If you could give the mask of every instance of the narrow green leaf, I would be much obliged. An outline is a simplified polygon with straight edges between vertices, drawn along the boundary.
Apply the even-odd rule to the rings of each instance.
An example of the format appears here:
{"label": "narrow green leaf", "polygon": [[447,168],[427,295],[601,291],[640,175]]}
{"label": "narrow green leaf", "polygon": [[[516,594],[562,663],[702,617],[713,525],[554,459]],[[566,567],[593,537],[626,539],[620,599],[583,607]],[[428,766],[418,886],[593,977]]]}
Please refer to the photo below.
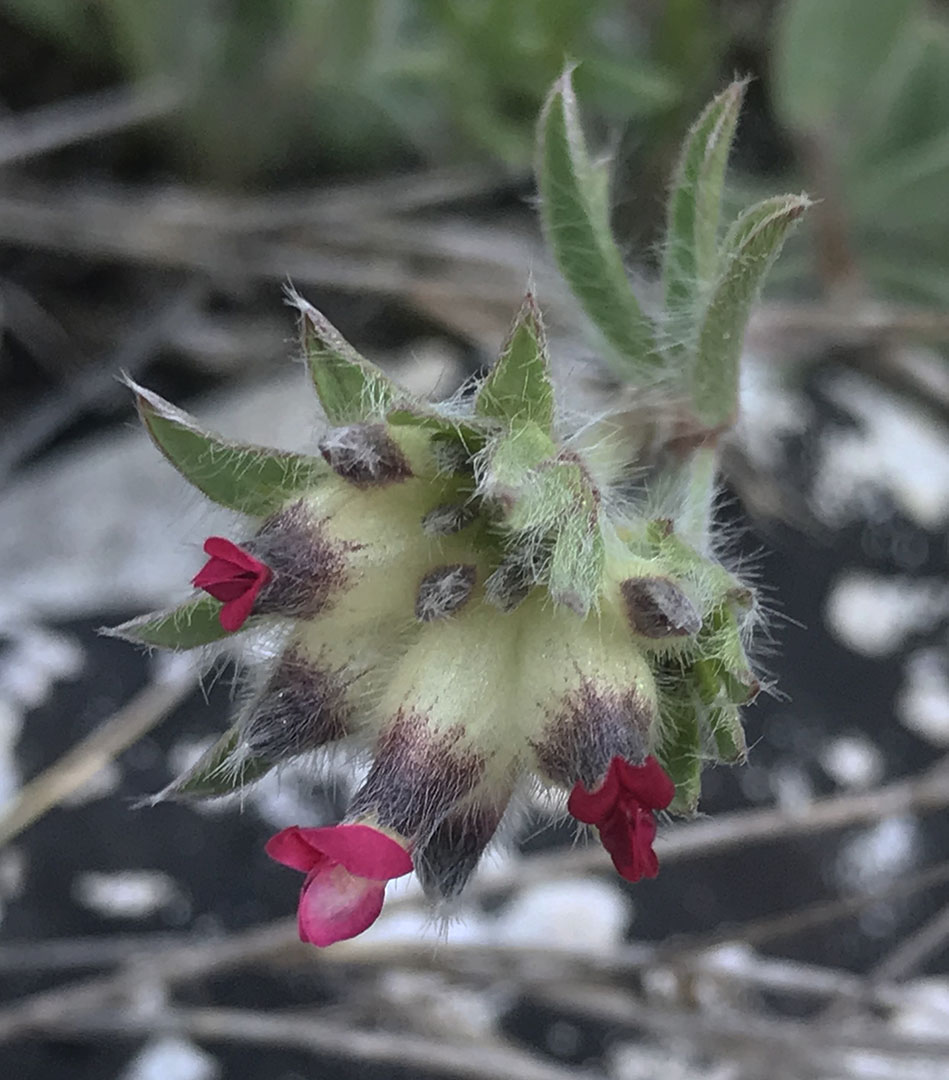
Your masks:
{"label": "narrow green leaf", "polygon": [[692,814],[697,806],[701,789],[702,748],[698,709],[698,704],[688,692],[674,695],[664,695],[661,704],[665,734],[662,744],[657,750],[657,756],[676,787],[676,795],[669,809],[674,812]]}
{"label": "narrow green leaf", "polygon": [[667,223],[662,274],[667,308],[671,313],[691,311],[702,285],[711,282],[715,275],[717,260],[717,238],[721,199],[728,157],[744,96],[747,80],[735,81],[708,104],[690,130],[684,143],[674,177],[667,209]]}
{"label": "narrow green leaf", "polygon": [[532,421],[548,434],[552,431],[554,412],[554,398],[542,320],[532,294],[528,293],[515,319],[508,338],[495,365],[483,384],[475,401],[475,414],[510,422],[524,420]]}
{"label": "narrow green leaf", "polygon": [[291,291],[288,301],[299,311],[302,342],[312,380],[326,416],[331,424],[338,425],[381,419],[388,408],[396,401],[411,400],[411,395],[392,381],[378,368],[360,355],[320,312],[296,293]]}
{"label": "narrow green leaf", "polygon": [[765,200],[742,214],[726,236],[723,248],[723,266],[700,324],[696,355],[691,376],[691,394],[693,409],[698,419],[711,428],[722,428],[734,421],[738,403],[739,364],[747,320],[768,271],[778,254],[791,227],[810,205],[806,196],[787,195]]}
{"label": "narrow green leaf", "polygon": [[660,359],[656,351],[653,327],[633,294],[619,250],[611,235],[602,172],[598,172],[587,155],[569,69],[554,85],[541,114],[538,137],[537,181],[541,198],[541,219],[546,237],[561,272],[583,308],[617,355],[617,362],[627,371],[655,370]]}
{"label": "narrow green leaf", "polygon": [[158,395],[127,380],[136,397],[136,403],[141,420],[156,446],[185,479],[212,500],[231,509],[255,516],[266,516],[283,506],[292,496],[321,482],[331,472],[325,462],[312,457],[255,446],[232,443],[201,429],[190,415],[172,405]]}
{"label": "narrow green leaf", "polygon": [[[230,636],[222,627],[219,618],[221,603],[209,596],[200,596],[173,609],[141,616],[113,628],[106,628],[102,632],[109,636],[121,638],[135,643],[178,650],[192,649]],[[245,628],[252,626],[256,620],[252,618],[245,623]]]}
{"label": "narrow green leaf", "polygon": [[220,797],[238,792],[270,771],[275,766],[264,758],[243,757],[238,750],[241,734],[239,725],[235,725],[204,753],[194,765],[149,801],[154,803],[177,799]]}

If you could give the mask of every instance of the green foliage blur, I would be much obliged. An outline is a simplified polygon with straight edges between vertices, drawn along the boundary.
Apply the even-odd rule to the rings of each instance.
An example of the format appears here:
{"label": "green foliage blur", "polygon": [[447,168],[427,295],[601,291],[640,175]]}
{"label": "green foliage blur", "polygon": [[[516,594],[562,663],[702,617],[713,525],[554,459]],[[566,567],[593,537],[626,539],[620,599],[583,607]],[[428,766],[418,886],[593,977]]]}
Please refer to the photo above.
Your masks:
{"label": "green foliage blur", "polygon": [[631,251],[656,241],[662,198],[681,136],[702,105],[735,75],[754,75],[738,134],[737,166],[730,178],[730,211],[780,186],[807,191],[820,202],[778,266],[772,284],[801,294],[846,295],[858,292],[930,304],[949,303],[949,20],[936,0],[471,0],[0,0],[0,20],[57,54],[63,67],[98,72],[101,85],[165,75],[187,90],[187,105],[165,123],[156,154],[163,167],[188,180],[228,187],[258,189],[411,166],[490,162],[525,172],[532,160],[536,119],[546,90],[568,62],[578,63],[574,80],[594,146],[620,146],[611,195],[620,232]]}
{"label": "green foliage blur", "polygon": [[0,0],[0,11],[69,53],[133,79],[168,73],[190,86],[192,103],[182,121],[200,170],[216,180],[240,181],[277,166],[289,156],[315,161],[324,172],[382,167],[398,159],[440,162],[487,158],[524,168],[532,154],[534,124],[546,90],[568,60],[582,63],[578,89],[606,124],[667,114],[684,101],[701,102],[713,73],[714,39],[708,32],[708,0],[672,0],[664,11],[644,19],[624,0],[233,0]]}

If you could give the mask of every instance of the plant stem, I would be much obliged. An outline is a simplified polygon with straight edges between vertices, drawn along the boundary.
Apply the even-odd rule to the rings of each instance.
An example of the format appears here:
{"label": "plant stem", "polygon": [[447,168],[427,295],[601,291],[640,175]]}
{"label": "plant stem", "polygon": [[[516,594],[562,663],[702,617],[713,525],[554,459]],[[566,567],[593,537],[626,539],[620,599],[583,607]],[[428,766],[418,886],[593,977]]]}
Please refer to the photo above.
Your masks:
{"label": "plant stem", "polygon": [[708,552],[716,480],[718,472],[718,449],[716,441],[710,441],[699,447],[684,467],[685,475],[685,504],[679,520],[679,530],[684,538],[703,554]]}

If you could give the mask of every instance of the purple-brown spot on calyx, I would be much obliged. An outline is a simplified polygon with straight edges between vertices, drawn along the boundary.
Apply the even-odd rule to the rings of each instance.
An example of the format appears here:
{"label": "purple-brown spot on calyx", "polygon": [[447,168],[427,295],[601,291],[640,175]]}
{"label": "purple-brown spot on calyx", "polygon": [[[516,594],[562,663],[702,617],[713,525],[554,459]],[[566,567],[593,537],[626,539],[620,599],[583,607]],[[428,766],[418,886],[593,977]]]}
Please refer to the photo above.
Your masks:
{"label": "purple-brown spot on calyx", "polygon": [[620,689],[598,685],[594,680],[583,678],[579,687],[566,695],[559,710],[549,718],[542,740],[532,743],[540,770],[555,782],[571,788],[578,780],[590,789],[601,782],[613,757],[618,756],[635,763],[646,757],[648,736],[654,719],[654,708],[637,688]]}
{"label": "purple-brown spot on calyx", "polygon": [[433,900],[446,900],[457,896],[463,889],[501,821],[504,809],[471,807],[450,813],[434,831],[428,841],[414,852],[413,859],[417,876],[427,896]]}
{"label": "purple-brown spot on calyx", "polygon": [[456,803],[470,793],[480,781],[484,771],[484,759],[464,743],[464,727],[460,723],[440,732],[433,732],[424,714],[399,710],[380,741],[373,764],[362,787],[355,797],[349,811],[350,818],[374,818],[380,826],[419,842],[425,842]]}
{"label": "purple-brown spot on calyx", "polygon": [[528,595],[536,579],[536,573],[530,553],[526,551],[513,551],[504,557],[496,569],[490,574],[485,583],[485,600],[506,613],[514,610]]}
{"label": "purple-brown spot on calyx", "polygon": [[346,736],[353,708],[347,695],[354,678],[353,674],[291,648],[281,659],[263,689],[251,703],[241,723],[241,741],[250,757],[259,757],[273,763],[278,763],[336,741]]}
{"label": "purple-brown spot on calyx", "polygon": [[320,441],[319,448],[324,458],[335,472],[345,480],[360,486],[381,485],[402,481],[413,475],[407,459],[400,448],[390,435],[383,424],[357,424],[333,429]]}
{"label": "purple-brown spot on calyx", "polygon": [[255,608],[255,613],[283,615],[309,619],[320,613],[332,603],[334,596],[348,586],[348,556],[361,545],[333,538],[326,528],[326,522],[315,517],[302,500],[284,508],[264,521],[259,532],[247,545],[248,549],[271,569],[271,579],[260,593]]}
{"label": "purple-brown spot on calyx", "polygon": [[701,616],[691,601],[681,589],[669,579],[661,577],[638,577],[624,580],[620,586],[630,624],[634,631],[648,638],[659,639],[697,634],[702,625]]}
{"label": "purple-brown spot on calyx", "polygon": [[477,568],[472,564],[450,564],[438,567],[427,574],[421,580],[417,593],[415,607],[415,617],[422,622],[431,622],[455,614],[469,599],[477,578]]}
{"label": "purple-brown spot on calyx", "polygon": [[422,530],[429,536],[440,536],[451,535],[460,531],[472,522],[477,515],[472,505],[446,503],[435,507],[422,517]]}

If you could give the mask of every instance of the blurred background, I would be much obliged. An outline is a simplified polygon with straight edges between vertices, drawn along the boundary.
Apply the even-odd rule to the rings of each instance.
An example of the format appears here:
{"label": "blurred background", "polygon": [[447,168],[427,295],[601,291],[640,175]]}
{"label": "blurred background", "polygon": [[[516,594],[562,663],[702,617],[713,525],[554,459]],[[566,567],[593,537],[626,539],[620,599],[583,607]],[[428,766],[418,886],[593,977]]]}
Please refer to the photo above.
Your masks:
{"label": "blurred background", "polygon": [[[915,1080],[949,1076],[949,575],[949,3],[912,0],[0,0],[0,1073],[17,1078],[96,1080],[298,1080],[303,1077],[663,1080]],[[413,886],[391,889],[385,915],[364,937],[323,952],[294,944],[295,877],[265,858],[263,840],[285,824],[329,822],[345,803],[353,777],[287,771],[230,805],[134,809],[223,729],[232,698],[232,669],[207,674],[96,635],[96,628],[181,599],[221,518],[194,500],[136,427],[122,370],[232,436],[289,448],[312,448],[317,422],[281,289],[288,280],[359,348],[416,391],[443,397],[492,359],[531,277],[546,316],[565,403],[601,408],[616,394],[539,243],[531,171],[534,118],[565,58],[581,62],[575,79],[594,143],[614,155],[613,222],[648,296],[666,184],[682,134],[707,99],[737,73],[753,76],[731,165],[732,210],[764,194],[803,190],[820,200],[780,260],[746,338],[744,416],[728,447],[721,520],[732,559],[761,582],[770,616],[761,660],[777,688],[748,711],[750,765],[706,773],[701,821],[665,827],[659,879],[630,886],[616,879],[599,847],[574,846],[560,807],[539,800],[480,874],[448,928],[433,923]]]}

